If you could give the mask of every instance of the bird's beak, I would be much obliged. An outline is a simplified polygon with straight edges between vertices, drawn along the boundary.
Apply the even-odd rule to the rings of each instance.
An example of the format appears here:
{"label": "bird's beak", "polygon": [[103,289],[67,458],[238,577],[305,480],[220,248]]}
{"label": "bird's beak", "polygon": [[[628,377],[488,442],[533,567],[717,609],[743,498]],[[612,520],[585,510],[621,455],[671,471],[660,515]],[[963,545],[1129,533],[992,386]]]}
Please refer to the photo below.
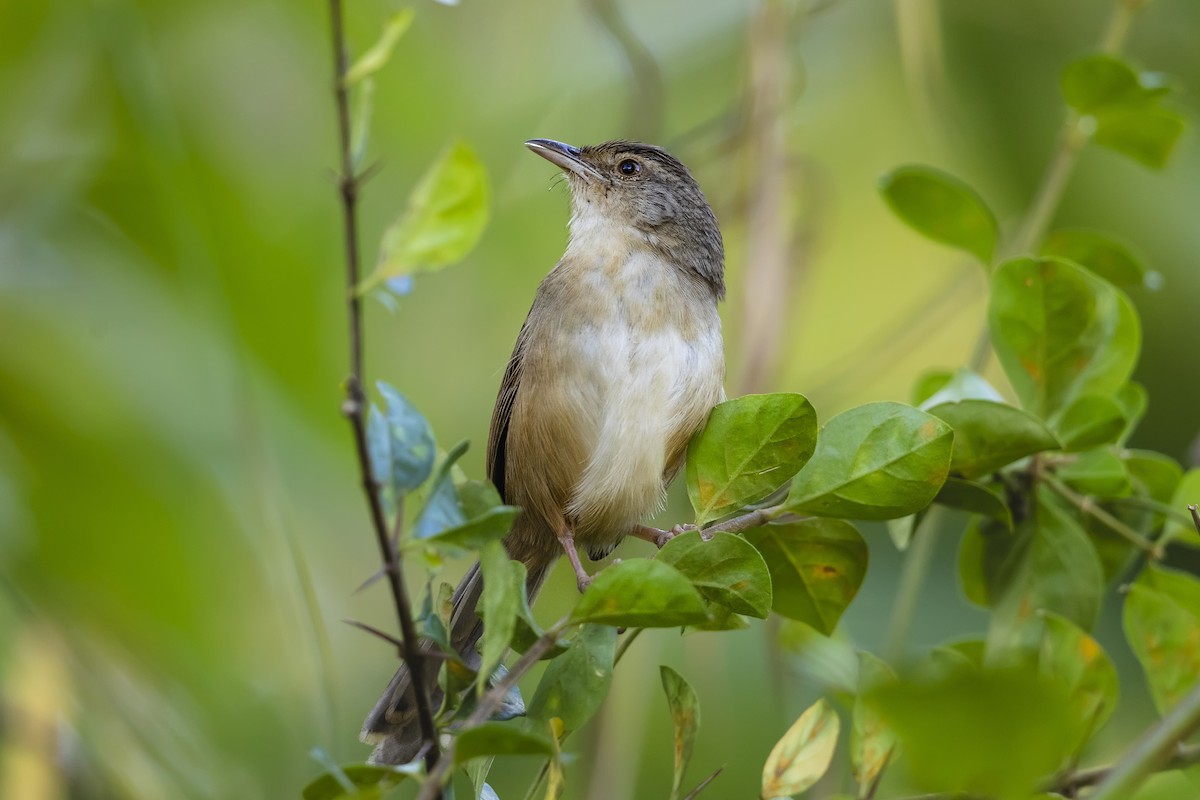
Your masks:
{"label": "bird's beak", "polygon": [[524,143],[530,150],[564,170],[569,170],[587,181],[600,180],[604,179],[602,174],[581,158],[582,152],[579,148],[558,141],[547,139],[532,139]]}

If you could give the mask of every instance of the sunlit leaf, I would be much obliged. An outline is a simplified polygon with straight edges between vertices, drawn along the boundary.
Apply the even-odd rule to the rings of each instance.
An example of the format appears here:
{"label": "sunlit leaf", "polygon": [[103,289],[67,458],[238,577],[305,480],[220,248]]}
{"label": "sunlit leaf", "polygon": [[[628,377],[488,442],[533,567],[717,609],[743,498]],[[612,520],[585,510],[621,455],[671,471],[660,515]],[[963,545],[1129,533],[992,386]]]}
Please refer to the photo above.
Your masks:
{"label": "sunlit leaf", "polygon": [[695,738],[700,722],[700,711],[698,701],[694,691],[684,678],[668,666],[662,665],[660,669],[662,682],[673,721],[674,765],[671,795],[672,800],[678,797],[686,769],[692,754]]}
{"label": "sunlit leaf", "polygon": [[389,60],[397,42],[411,25],[415,11],[411,8],[405,8],[390,15],[377,42],[352,65],[344,77],[344,84],[350,86],[381,69]]}
{"label": "sunlit leaf", "polygon": [[881,178],[881,190],[888,204],[901,220],[928,238],[972,253],[985,265],[990,264],[998,236],[998,227],[994,215],[979,195],[964,182],[944,172],[929,167],[912,165],[899,168]]}
{"label": "sunlit leaf", "polygon": [[512,725],[496,722],[487,722],[475,727],[466,729],[457,736],[454,757],[455,764],[460,765],[478,757],[496,756],[537,755],[549,756],[554,754],[553,744],[545,737],[533,732],[521,729]]}
{"label": "sunlit leaf", "polygon": [[770,753],[763,770],[761,797],[767,800],[789,797],[806,790],[816,783],[828,769],[836,747],[840,723],[838,716],[826,700],[822,699],[807,709],[777,743]]}
{"label": "sunlit leaf", "polygon": [[1071,717],[1085,723],[1079,739],[1071,749],[1076,753],[1104,724],[1115,709],[1118,697],[1119,683],[1115,666],[1099,644],[1089,634],[1067,618],[1050,612],[1043,612],[1043,631],[1039,654],[1039,671],[1062,686],[1068,699]]}
{"label": "sunlit leaf", "polygon": [[1069,715],[1063,693],[1029,670],[981,670],[968,666],[922,679],[883,684],[866,695],[866,702],[874,707],[896,735],[905,757],[901,760],[919,791],[1003,798],[1027,797],[1039,779],[1057,770],[1077,739],[1079,722]]}
{"label": "sunlit leaf", "polygon": [[703,596],[736,612],[765,619],[771,607],[772,592],[770,575],[767,566],[757,549],[740,536],[719,532],[706,542],[698,532],[693,531],[674,537],[659,552],[657,560],[670,565],[687,577]]}
{"label": "sunlit leaf", "polygon": [[420,271],[435,271],[463,259],[480,239],[488,218],[488,183],[484,166],[470,147],[463,142],[456,142],[443,153],[424,175],[411,194],[404,215],[385,231],[376,268],[359,290],[364,292],[391,278]]}
{"label": "sunlit leaf", "polygon": [[701,596],[684,575],[674,568],[656,560],[632,559],[611,565],[599,573],[584,593],[572,614],[573,622],[595,622],[618,626],[643,627],[672,627],[705,621],[707,616]]}
{"label": "sunlit leaf", "polygon": [[859,679],[852,712],[851,761],[854,778],[864,795],[873,785],[894,754],[895,744],[895,735],[881,716],[876,707],[863,699],[866,694],[880,686],[896,681],[896,675],[888,664],[875,656],[864,651],[859,653]]}
{"label": "sunlit leaf", "polygon": [[1058,440],[1045,424],[1027,412],[1003,403],[979,399],[965,399],[960,401],[943,403],[929,408],[927,412],[947,423],[954,430],[954,443],[951,464],[951,471],[969,479],[984,476],[1027,456],[1060,447]]}
{"label": "sunlit leaf", "polygon": [[529,707],[529,716],[541,720],[560,719],[566,730],[577,730],[594,714],[607,694],[611,681],[617,634],[615,628],[605,625],[588,624],[582,627],[566,651],[550,662],[539,683]]}
{"label": "sunlit leaf", "polygon": [[1100,232],[1086,229],[1062,229],[1051,232],[1042,243],[1041,255],[1053,256],[1073,261],[1117,286],[1126,287],[1143,285],[1147,268],[1128,245]]}
{"label": "sunlit leaf", "polygon": [[1070,262],[1046,258],[1019,258],[1002,263],[993,276],[989,320],[995,351],[1023,406],[1046,421],[1080,395],[1117,392],[1127,381],[1136,362],[1140,346],[1140,326],[1133,305],[1117,288]]}
{"label": "sunlit leaf", "polygon": [[745,396],[720,404],[713,409],[704,429],[689,445],[687,461],[687,483],[689,496],[696,513],[696,525],[702,525],[763,499],[788,481],[812,456],[817,441],[817,417],[812,405],[800,394],[781,393]]}
{"label": "sunlit leaf", "polygon": [[950,425],[911,406],[889,402],[879,402],[853,408],[836,416],[822,429],[815,454],[794,479],[785,506],[792,513],[879,520],[901,517],[926,507],[939,490],[949,471],[953,436]]}
{"label": "sunlit leaf", "polygon": [[867,570],[868,550],[865,542],[853,525],[843,520],[831,519],[813,519],[785,525],[770,525],[747,531],[746,537],[762,554],[770,571],[773,590],[772,609],[783,616],[804,622],[827,635],[833,632],[841,615],[857,593]]}

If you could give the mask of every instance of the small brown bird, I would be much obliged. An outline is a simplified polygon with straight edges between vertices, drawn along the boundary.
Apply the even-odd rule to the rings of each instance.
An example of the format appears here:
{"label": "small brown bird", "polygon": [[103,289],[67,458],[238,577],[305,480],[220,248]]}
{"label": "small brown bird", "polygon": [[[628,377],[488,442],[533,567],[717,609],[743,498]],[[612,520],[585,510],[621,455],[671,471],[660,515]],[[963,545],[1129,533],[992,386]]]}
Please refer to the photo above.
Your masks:
{"label": "small brown bird", "polygon": [[[717,304],[724,296],[724,250],[718,223],[698,184],[682,163],[659,147],[628,141],[614,141],[582,148],[536,138],[525,145],[563,170],[571,189],[572,208],[569,241],[563,258],[541,283],[502,380],[491,423],[486,470],[505,502],[524,509],[504,542],[510,557],[525,563],[531,600],[553,564],[564,552],[573,566],[580,592],[590,583],[575,547],[583,547],[594,560],[605,557],[628,534],[663,545],[674,533],[644,526],[641,521],[662,507],[666,488],[683,464],[689,440],[704,424],[712,407],[723,399],[724,354]],[[406,668],[401,668],[364,723],[361,740],[378,745],[371,759],[379,763],[405,763],[415,757],[421,741]],[[475,610],[483,586],[478,564],[468,572],[454,594],[450,640],[471,664],[482,627]],[[428,690],[438,696],[433,679]]]}

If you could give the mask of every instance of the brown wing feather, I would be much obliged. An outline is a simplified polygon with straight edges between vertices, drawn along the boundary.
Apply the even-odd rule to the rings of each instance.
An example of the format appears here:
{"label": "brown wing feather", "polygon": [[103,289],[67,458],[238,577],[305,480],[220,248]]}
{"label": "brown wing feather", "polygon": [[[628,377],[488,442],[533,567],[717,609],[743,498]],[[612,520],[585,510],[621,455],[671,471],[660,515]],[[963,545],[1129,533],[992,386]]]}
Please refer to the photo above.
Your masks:
{"label": "brown wing feather", "polygon": [[505,488],[506,453],[508,433],[515,400],[520,383],[528,323],[527,319],[519,334],[500,385],[490,427],[486,456],[486,470],[491,481],[506,502],[510,500]]}

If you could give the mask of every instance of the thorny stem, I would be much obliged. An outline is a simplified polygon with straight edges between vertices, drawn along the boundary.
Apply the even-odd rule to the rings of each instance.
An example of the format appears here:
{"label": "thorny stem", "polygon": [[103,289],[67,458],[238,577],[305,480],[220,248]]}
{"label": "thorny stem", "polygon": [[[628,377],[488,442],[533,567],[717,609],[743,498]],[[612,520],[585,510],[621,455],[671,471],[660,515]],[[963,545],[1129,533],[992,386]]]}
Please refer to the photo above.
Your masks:
{"label": "thorny stem", "polygon": [[409,669],[420,729],[426,746],[424,758],[427,769],[433,770],[439,762],[437,735],[425,678],[425,661],[419,646],[399,553],[391,538],[377,483],[372,474],[367,443],[363,381],[363,344],[362,302],[358,292],[360,259],[357,230],[357,203],[360,178],[355,176],[352,154],[349,94],[345,79],[349,62],[344,32],[341,0],[330,0],[331,28],[334,59],[334,87],[337,110],[340,152],[339,194],[341,198],[345,244],[347,304],[348,308],[350,373],[346,380],[346,397],[341,409],[352,425],[362,486],[367,500],[373,528],[392,594],[401,631],[399,654]]}
{"label": "thorny stem", "polygon": [[[562,618],[545,631],[510,669],[506,675],[482,695],[472,713],[463,723],[458,733],[478,726],[489,720],[502,704],[503,700],[522,677],[548,652],[554,647],[563,631],[569,626],[570,615]],[[453,740],[447,745],[442,757],[426,777],[415,800],[432,800],[440,795],[442,787],[453,765],[455,744]]]}
{"label": "thorny stem", "polygon": [[1089,800],[1118,800],[1131,797],[1135,789],[1151,774],[1171,761],[1172,757],[1178,755],[1179,744],[1200,727],[1200,682],[1158,723],[1149,729],[1097,785],[1095,793],[1089,796]]}

